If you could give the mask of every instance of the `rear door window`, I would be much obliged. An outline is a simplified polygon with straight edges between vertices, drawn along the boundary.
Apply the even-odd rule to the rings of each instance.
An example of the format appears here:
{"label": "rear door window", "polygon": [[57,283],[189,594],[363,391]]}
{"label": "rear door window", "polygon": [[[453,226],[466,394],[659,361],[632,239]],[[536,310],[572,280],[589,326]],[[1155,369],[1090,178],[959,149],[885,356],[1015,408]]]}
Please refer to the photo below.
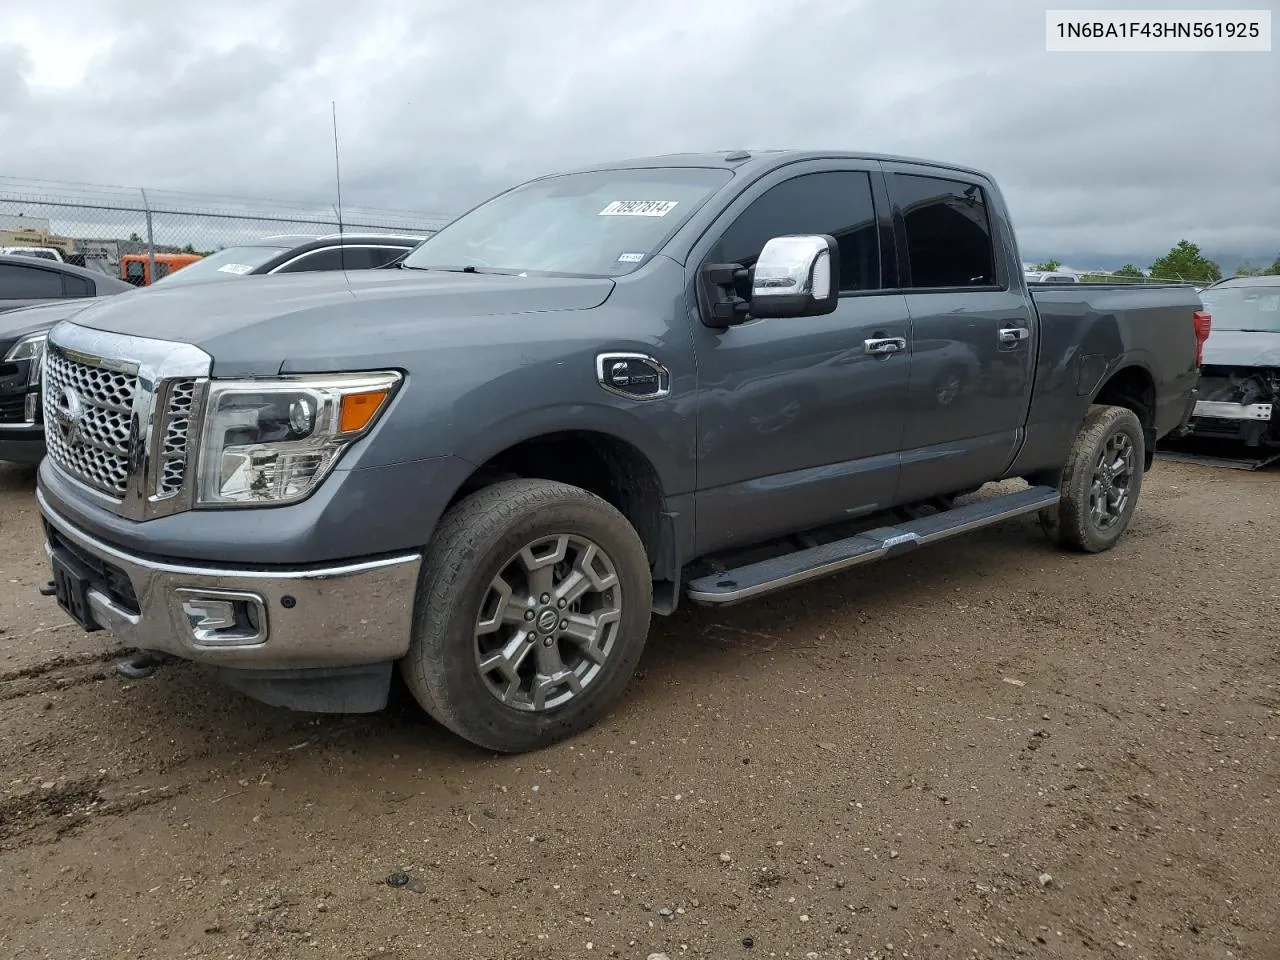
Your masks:
{"label": "rear door window", "polygon": [[281,273],[370,269],[384,262],[380,255],[382,251],[360,246],[348,246],[344,248],[334,246],[319,249],[309,252],[281,269]]}
{"label": "rear door window", "polygon": [[914,289],[988,287],[996,285],[994,251],[985,195],[980,186],[960,181],[910,174],[892,174],[892,188],[904,222],[908,252],[910,287]]}
{"label": "rear door window", "polygon": [[17,300],[40,299],[55,299],[64,297],[62,275],[57,271],[11,264],[0,264],[0,299]]}

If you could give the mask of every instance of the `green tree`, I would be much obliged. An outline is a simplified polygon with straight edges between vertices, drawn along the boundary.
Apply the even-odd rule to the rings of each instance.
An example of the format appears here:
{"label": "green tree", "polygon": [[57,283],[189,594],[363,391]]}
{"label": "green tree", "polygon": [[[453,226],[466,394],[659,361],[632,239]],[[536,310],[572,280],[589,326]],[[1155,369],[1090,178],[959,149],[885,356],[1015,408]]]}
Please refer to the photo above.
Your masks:
{"label": "green tree", "polygon": [[1265,271],[1266,275],[1275,275],[1280,276],[1280,256],[1277,257],[1270,267]]}
{"label": "green tree", "polygon": [[1114,271],[1112,275],[1123,277],[1136,278],[1140,279],[1145,277],[1144,272],[1138,267],[1131,263],[1127,263]]}
{"label": "green tree", "polygon": [[1051,259],[1044,262],[1033,265],[1033,271],[1054,272],[1061,266],[1061,262],[1055,259]]}
{"label": "green tree", "polygon": [[1234,276],[1257,276],[1263,274],[1263,269],[1247,263],[1241,263],[1234,271]]}
{"label": "green tree", "polygon": [[1220,265],[1202,256],[1199,246],[1183,238],[1165,255],[1152,264],[1149,272],[1152,277],[1166,279],[1178,279],[1192,281],[1215,281],[1222,278]]}

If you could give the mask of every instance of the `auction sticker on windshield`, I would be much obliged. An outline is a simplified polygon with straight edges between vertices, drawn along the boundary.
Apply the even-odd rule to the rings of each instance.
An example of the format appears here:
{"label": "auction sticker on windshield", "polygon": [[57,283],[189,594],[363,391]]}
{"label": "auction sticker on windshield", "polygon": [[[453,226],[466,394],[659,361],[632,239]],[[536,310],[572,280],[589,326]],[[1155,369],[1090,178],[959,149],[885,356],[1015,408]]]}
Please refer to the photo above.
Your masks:
{"label": "auction sticker on windshield", "polygon": [[227,263],[218,268],[218,272],[225,272],[240,275],[248,274],[253,268],[253,266],[235,263]]}
{"label": "auction sticker on windshield", "polygon": [[610,203],[598,214],[602,216],[630,216],[663,217],[678,205],[678,201],[634,200],[618,200]]}

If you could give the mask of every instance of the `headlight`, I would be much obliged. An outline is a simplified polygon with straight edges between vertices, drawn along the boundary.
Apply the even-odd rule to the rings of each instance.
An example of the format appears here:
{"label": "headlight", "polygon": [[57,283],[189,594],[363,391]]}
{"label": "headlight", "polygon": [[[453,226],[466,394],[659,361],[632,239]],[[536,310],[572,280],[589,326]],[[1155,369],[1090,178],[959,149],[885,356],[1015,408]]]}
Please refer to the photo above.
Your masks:
{"label": "headlight", "polygon": [[47,337],[47,332],[39,332],[21,337],[7,353],[3,359],[7,362],[28,360],[32,361],[32,372],[29,379],[33,383],[38,380],[40,364]]}
{"label": "headlight", "polygon": [[210,381],[199,453],[197,501],[199,505],[279,505],[302,500],[321,482],[350,443],[367,433],[387,406],[402,376],[394,371],[377,373],[239,381]]}

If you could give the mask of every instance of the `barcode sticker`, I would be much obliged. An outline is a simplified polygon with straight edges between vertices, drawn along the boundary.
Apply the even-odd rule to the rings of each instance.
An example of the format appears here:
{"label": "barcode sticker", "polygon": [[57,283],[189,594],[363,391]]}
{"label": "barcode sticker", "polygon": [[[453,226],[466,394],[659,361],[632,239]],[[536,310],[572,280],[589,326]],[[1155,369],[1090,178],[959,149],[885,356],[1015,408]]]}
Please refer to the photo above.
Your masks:
{"label": "barcode sticker", "polygon": [[620,200],[611,202],[598,214],[602,216],[630,216],[663,217],[678,205],[678,201],[634,200]]}

